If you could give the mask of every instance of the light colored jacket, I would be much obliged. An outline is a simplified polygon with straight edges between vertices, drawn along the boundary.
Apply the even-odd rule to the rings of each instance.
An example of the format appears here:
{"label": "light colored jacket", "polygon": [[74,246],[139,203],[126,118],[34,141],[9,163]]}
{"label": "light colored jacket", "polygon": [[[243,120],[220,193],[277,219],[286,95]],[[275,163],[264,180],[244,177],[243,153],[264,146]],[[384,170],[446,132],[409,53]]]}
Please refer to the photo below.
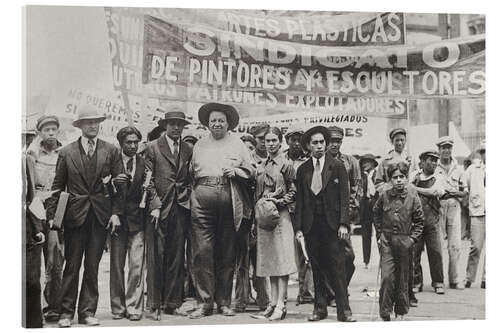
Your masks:
{"label": "light colored jacket", "polygon": [[469,192],[469,212],[470,216],[474,217],[481,216],[485,216],[485,180],[486,174],[485,165],[482,163],[472,165],[464,172],[463,178],[465,186],[465,190]]}

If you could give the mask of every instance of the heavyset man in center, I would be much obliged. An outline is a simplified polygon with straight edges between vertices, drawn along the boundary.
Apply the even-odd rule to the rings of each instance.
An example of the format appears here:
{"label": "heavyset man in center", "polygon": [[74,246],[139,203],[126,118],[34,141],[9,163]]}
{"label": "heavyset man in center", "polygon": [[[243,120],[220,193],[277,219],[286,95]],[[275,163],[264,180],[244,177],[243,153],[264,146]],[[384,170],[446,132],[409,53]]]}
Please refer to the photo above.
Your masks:
{"label": "heavyset man in center", "polygon": [[228,132],[236,127],[239,121],[239,116],[235,108],[229,105],[214,103],[209,103],[202,106],[199,110],[198,115],[200,123],[208,127],[210,132],[208,136],[200,140],[194,147],[191,166],[194,183],[194,187],[191,197],[192,221],[191,225],[193,273],[194,282],[200,301],[198,309],[190,314],[190,318],[195,319],[212,314],[214,300],[217,304],[217,311],[226,316],[232,316],[235,312],[230,308],[235,261],[235,250],[236,234],[243,218],[249,219],[251,215],[251,199],[246,191],[246,181],[255,177],[255,168],[253,160],[244,143],[236,136]]}

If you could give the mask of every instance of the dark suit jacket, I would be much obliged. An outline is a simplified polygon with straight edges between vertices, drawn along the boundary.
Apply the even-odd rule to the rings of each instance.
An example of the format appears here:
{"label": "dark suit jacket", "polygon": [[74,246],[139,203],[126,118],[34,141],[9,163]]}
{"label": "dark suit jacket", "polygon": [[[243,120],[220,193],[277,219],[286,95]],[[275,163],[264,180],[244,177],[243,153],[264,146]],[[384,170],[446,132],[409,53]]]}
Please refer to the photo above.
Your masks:
{"label": "dark suit jacket", "polygon": [[[124,184],[117,187],[118,194],[122,196],[123,198],[122,202],[124,206],[123,209],[123,214],[120,219],[123,229],[133,232],[144,230],[145,213],[145,209],[139,207],[142,198],[144,178],[146,167],[144,158],[139,155],[136,155],[136,168],[134,176],[129,185]],[[119,173],[126,173],[122,158],[119,159],[117,169]]]}
{"label": "dark suit jacket", "polygon": [[[323,207],[328,225],[336,232],[341,224],[349,227],[349,197],[348,176],[345,168],[342,162],[326,153],[324,166],[322,172],[322,189],[320,193],[323,195],[324,207]],[[305,234],[309,233],[313,224],[314,212],[314,195],[310,188],[314,169],[312,159],[310,158],[300,166],[297,171],[296,180],[297,193],[296,198],[296,209],[294,223],[294,231],[301,231]]]}
{"label": "dark suit jacket", "polygon": [[23,210],[25,214],[24,218],[25,222],[25,234],[26,236],[25,241],[27,245],[31,245],[36,241],[34,238],[36,234],[43,231],[43,226],[42,221],[37,218],[32,214],[28,208],[32,201],[34,197],[35,188],[34,175],[34,164],[31,158],[25,155],[23,158],[22,169],[23,167],[23,186],[24,200]]}
{"label": "dark suit jacket", "polygon": [[163,134],[160,138],[147,145],[145,158],[146,164],[146,169],[152,171],[152,185],[149,193],[150,199],[150,203],[149,207],[150,211],[157,209],[161,209],[160,216],[160,220],[166,219],[174,202],[188,210],[190,209],[191,180],[189,176],[189,166],[192,155],[192,148],[184,142],[180,140],[179,158],[178,167],[171,149],[166,138]]}
{"label": "dark suit jacket", "polygon": [[96,173],[93,183],[87,178],[83,166],[80,149],[81,145],[79,138],[78,140],[65,146],[60,150],[56,167],[56,173],[51,190],[59,191],[48,199],[47,210],[47,219],[49,220],[54,218],[60,191],[67,191],[69,194],[69,198],[64,219],[64,228],[71,228],[79,227],[85,222],[89,209],[92,208],[100,224],[107,226],[111,214],[122,215],[123,205],[119,203],[119,197],[106,196],[102,179],[111,174],[114,178],[118,173],[117,167],[120,160],[120,153],[118,148],[111,144],[97,138],[96,145],[97,162]]}

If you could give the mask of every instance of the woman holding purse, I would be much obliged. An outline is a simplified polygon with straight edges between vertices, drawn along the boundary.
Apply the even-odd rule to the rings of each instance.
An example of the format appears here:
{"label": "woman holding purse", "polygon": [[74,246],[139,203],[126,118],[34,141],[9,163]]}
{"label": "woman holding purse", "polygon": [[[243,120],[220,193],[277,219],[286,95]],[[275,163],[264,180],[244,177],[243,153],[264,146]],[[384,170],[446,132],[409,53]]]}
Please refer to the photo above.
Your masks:
{"label": "woman holding purse", "polygon": [[286,313],[286,300],[289,275],[297,271],[294,254],[294,233],[288,207],[295,199],[296,190],[294,185],[295,173],[293,165],[281,152],[282,132],[276,127],[270,127],[264,137],[268,158],[257,171],[256,200],[263,199],[274,203],[279,213],[279,217],[275,226],[264,225],[257,220],[257,263],[256,272],[258,277],[269,277],[271,285],[271,301],[266,310],[252,317],[262,319],[267,318],[272,321],[285,319]]}

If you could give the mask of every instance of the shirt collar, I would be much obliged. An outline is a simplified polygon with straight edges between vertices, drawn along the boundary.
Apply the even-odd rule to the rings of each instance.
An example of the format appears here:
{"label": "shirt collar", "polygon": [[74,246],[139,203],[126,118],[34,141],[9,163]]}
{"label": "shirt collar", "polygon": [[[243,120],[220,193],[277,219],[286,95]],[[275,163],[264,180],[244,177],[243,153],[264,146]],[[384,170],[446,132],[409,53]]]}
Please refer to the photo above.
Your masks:
{"label": "shirt collar", "polygon": [[408,193],[408,188],[409,187],[405,186],[402,192],[400,192],[396,191],[394,187],[390,187],[392,188],[388,191],[391,196],[396,197],[406,198],[406,197]]}
{"label": "shirt collar", "polygon": [[[89,144],[90,139],[82,135],[81,138],[82,147],[83,145],[86,149],[88,146],[88,142]],[[94,144],[94,146],[95,146],[97,142],[97,138],[93,138],[92,140]]]}
{"label": "shirt collar", "polygon": [[318,159],[313,156],[311,156],[313,160],[313,164],[314,166],[317,162],[315,161],[319,160],[321,166],[322,164],[323,166],[325,159],[325,155],[327,154],[325,154],[320,158]]}
{"label": "shirt collar", "polygon": [[131,157],[130,157],[123,153],[123,150],[121,153],[122,159],[125,164],[130,160],[128,159],[133,159],[131,160],[135,161],[136,155],[135,155]]}
{"label": "shirt collar", "polygon": [[[165,133],[165,137],[170,147],[173,147],[174,143],[174,140],[171,138]],[[177,144],[180,145],[180,140],[178,140],[180,139],[176,140]]]}

